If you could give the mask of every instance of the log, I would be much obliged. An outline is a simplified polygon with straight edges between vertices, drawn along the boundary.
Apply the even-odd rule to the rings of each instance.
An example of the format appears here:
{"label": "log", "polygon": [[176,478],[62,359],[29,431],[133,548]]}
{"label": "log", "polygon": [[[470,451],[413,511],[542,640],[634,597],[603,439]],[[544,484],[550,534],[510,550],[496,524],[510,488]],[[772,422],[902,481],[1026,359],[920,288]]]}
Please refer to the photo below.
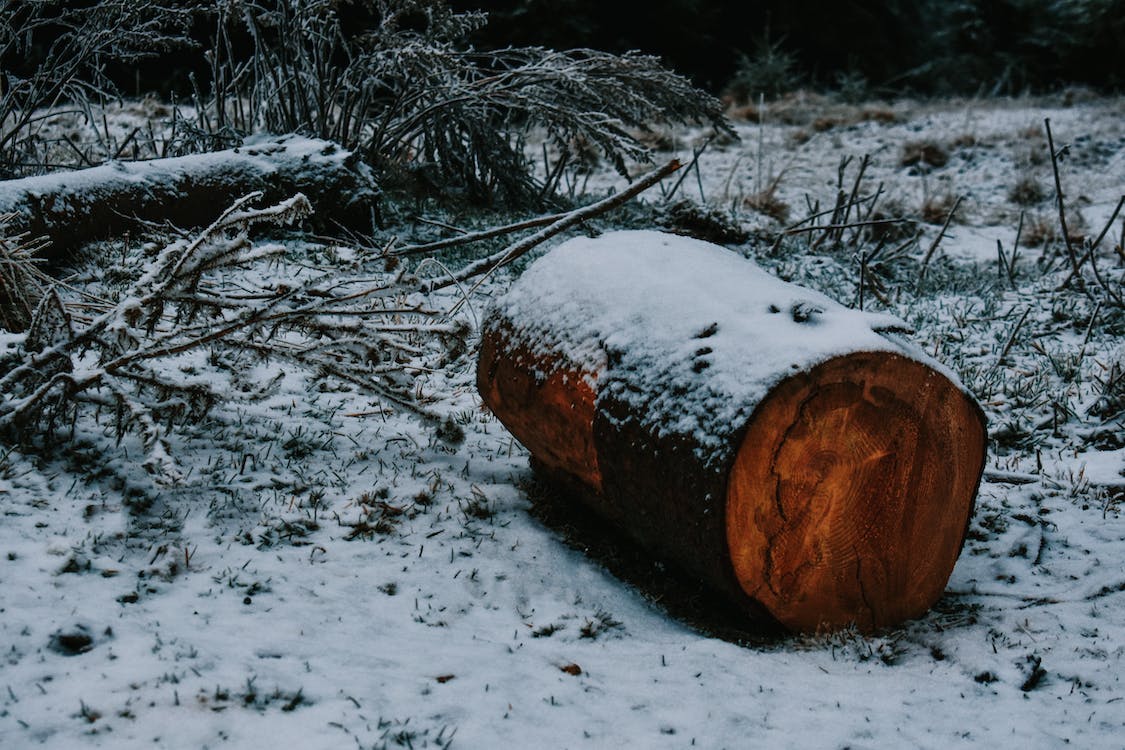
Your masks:
{"label": "log", "polygon": [[649,549],[725,594],[751,617],[768,619],[796,632],[856,626],[869,631],[920,616],[941,596],[963,544],[986,457],[984,412],[954,376],[904,338],[905,325],[892,317],[850,310],[817,293],[776,279],[748,260],[716,245],[655,232],[615,232],[596,239],[572,239],[537,260],[485,316],[476,381],[484,402],[529,451],[538,470],[571,487],[595,511]]}
{"label": "log", "polygon": [[103,166],[0,182],[0,215],[12,214],[6,231],[49,239],[40,255],[51,265],[58,265],[88,242],[122,235],[146,222],[170,223],[185,229],[209,224],[237,199],[256,191],[264,192],[263,201],[278,202],[302,191],[313,203],[319,221],[326,227],[334,223],[370,229],[377,191],[369,170],[346,151],[331,142],[290,135],[248,141],[240,147],[224,151],[139,162],[114,162]]}

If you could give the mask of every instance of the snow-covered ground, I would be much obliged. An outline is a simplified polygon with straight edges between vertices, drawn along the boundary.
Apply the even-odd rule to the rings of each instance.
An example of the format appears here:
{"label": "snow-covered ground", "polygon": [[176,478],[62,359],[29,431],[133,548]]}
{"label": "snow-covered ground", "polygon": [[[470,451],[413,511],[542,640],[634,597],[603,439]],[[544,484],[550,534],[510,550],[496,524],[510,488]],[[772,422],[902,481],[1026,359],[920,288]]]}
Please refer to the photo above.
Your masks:
{"label": "snow-covered ground", "polygon": [[[159,487],[143,471],[137,442],[115,443],[113,415],[85,413],[50,458],[0,449],[0,747],[593,747],[1122,747],[1125,743],[1125,525],[1119,506],[1125,455],[1121,417],[1097,405],[1114,362],[1122,362],[1121,323],[1081,294],[1054,291],[1062,276],[1039,269],[1039,249],[1021,249],[1012,281],[997,279],[996,239],[1010,252],[1020,210],[1008,197],[1015,183],[1028,174],[1044,191],[1025,219],[1052,217],[1050,161],[1039,154],[1043,117],[1050,117],[1057,147],[1071,146],[1061,166],[1067,197],[1096,234],[1125,190],[1125,144],[1120,101],[1095,101],[1071,107],[965,102],[952,105],[895,105],[893,123],[866,120],[819,130],[809,122],[738,125],[743,142],[709,147],[679,190],[734,212],[748,230],[769,225],[744,202],[779,174],[777,193],[796,223],[812,205],[832,207],[841,157],[853,156],[843,183],[848,192],[863,154],[871,154],[864,193],[879,185],[904,214],[916,215],[927,196],[964,194],[963,215],[939,246],[926,294],[895,294],[908,281],[888,268],[885,306],[910,321],[922,346],[959,372],[985,405],[994,442],[968,541],[943,599],[927,616],[885,633],[771,637],[735,625],[693,599],[690,586],[535,486],[522,449],[479,404],[471,359],[423,379],[423,394],[465,428],[466,441],[450,448],[416,420],[351,391],[287,372],[263,400],[240,402],[177,434],[172,444],[189,480],[179,487]],[[753,238],[743,248],[772,270],[854,304],[858,269],[846,251],[807,257]],[[950,156],[944,166],[921,170],[900,164],[905,143],[933,140]],[[464,314],[469,318],[508,282],[501,277]],[[319,246],[294,243],[293,256],[325,258]],[[246,369],[247,382],[268,382],[276,373]],[[615,183],[609,171],[590,177],[591,188]],[[85,270],[93,289],[110,274]],[[920,250],[936,235],[928,226]]]}

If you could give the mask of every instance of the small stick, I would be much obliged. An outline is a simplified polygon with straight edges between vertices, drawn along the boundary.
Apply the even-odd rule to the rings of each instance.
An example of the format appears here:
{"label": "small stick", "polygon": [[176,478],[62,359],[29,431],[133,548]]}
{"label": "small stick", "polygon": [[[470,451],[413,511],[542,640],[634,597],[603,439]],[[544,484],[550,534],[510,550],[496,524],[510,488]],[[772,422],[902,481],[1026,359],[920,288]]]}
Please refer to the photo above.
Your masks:
{"label": "small stick", "polygon": [[1112,227],[1112,225],[1125,204],[1125,194],[1120,198],[1111,216],[1098,236],[1091,246],[1092,249],[1097,248],[1098,246],[1108,233]]}
{"label": "small stick", "polygon": [[[852,206],[855,205],[863,177],[870,162],[870,155],[865,153],[862,159],[850,194],[846,203],[841,223],[845,224],[849,221]],[[838,245],[842,239],[844,229],[839,229],[836,233],[835,241]]]}
{"label": "small stick", "polygon": [[[1079,270],[1083,265],[1088,257],[1091,261],[1091,265],[1095,265],[1093,255],[1094,251],[1106,236],[1125,203],[1125,194],[1119,200],[1109,219],[1096,239],[1089,247],[1086,253],[1079,261],[1078,266]],[[1074,277],[1074,272],[1073,270],[1059,287],[1059,289],[1065,288]]]}
{"label": "small stick", "polygon": [[[804,218],[786,227],[782,232],[787,232],[809,222],[826,215],[831,214],[839,210],[838,205],[831,209],[818,210],[819,203],[814,207],[810,208],[811,213]],[[857,204],[870,200],[872,196],[865,196],[856,200]],[[806,203],[810,201],[806,193]]]}
{"label": "small stick", "polygon": [[1000,355],[997,362],[997,366],[1002,365],[1006,357],[1014,344],[1017,335],[1024,323],[1030,312],[1030,307],[1027,307],[1023,314],[1013,329],[1011,334]]}
{"label": "small stick", "polygon": [[693,149],[693,156],[688,168],[682,173],[665,198],[667,200],[671,200],[680,187],[687,175],[691,173],[693,167],[697,168],[697,164],[700,157],[714,139],[715,135],[711,134],[701,145]]}
{"label": "small stick", "polygon": [[[862,216],[862,221],[868,221],[872,219],[880,198],[884,190],[884,184],[880,181],[875,193],[870,200],[870,204],[865,212]],[[850,244],[858,248],[862,227],[856,229],[853,233]],[[859,217],[860,211],[858,205],[866,199],[857,199],[857,217]]]}
{"label": "small stick", "polygon": [[457,233],[459,235],[464,235],[469,233],[465,230],[449,223],[416,215],[412,218],[418,222]]}
{"label": "small stick", "polygon": [[1014,280],[1015,275],[1016,263],[1019,251],[1020,243],[1025,216],[1025,212],[1021,211],[1020,217],[1009,263],[1009,277]]}
{"label": "small stick", "polygon": [[1041,479],[1037,475],[1013,472],[1009,472],[996,470],[984,470],[983,475],[985,480],[993,483],[997,483],[1017,485],[1022,485],[1038,483]]}
{"label": "small stick", "polygon": [[1084,358],[1096,319],[1101,311],[1103,302],[1099,301],[1094,311],[1091,315],[1077,360],[1076,370],[1080,370],[1081,363]]}
{"label": "small stick", "polygon": [[1044,119],[1051,157],[1054,179],[1056,187],[1056,195],[1060,224],[1065,245],[1071,265],[1071,276],[1068,281],[1080,275],[1080,271],[1078,259],[1071,242],[1065,216],[1065,207],[1057,161],[1057,156],[1054,146],[1049,117]]}
{"label": "small stick", "polygon": [[784,230],[781,235],[787,236],[818,231],[843,231],[847,229],[860,227],[892,224],[910,222],[914,220],[901,218],[893,218],[889,219],[882,219],[859,221],[852,222],[811,226]]}
{"label": "small stick", "polygon": [[394,251],[388,254],[397,257],[427,253],[451,247],[488,239],[523,230],[536,228],[550,224],[565,217],[568,213],[558,213],[476,232],[468,233],[420,245],[408,246]]}
{"label": "small stick", "polygon": [[956,200],[945,220],[940,231],[931,244],[925,255],[921,265],[919,280],[919,284],[921,284],[928,266],[941,241],[944,237],[951,221],[964,196],[960,195]]}

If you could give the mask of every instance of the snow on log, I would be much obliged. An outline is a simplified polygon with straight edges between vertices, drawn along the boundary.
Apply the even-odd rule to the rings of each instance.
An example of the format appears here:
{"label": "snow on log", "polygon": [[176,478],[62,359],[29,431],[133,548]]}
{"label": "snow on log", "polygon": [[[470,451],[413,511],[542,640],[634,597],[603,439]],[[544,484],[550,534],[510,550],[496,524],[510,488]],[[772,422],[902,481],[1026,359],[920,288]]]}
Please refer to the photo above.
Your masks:
{"label": "snow on log", "polygon": [[240,147],[224,151],[139,162],[115,162],[97,167],[0,182],[0,215],[13,213],[7,231],[47,237],[51,242],[42,253],[50,262],[58,262],[89,241],[116,236],[137,226],[139,221],[166,222],[185,228],[209,224],[238,198],[262,190],[264,202],[278,202],[300,191],[310,199],[321,221],[369,228],[376,192],[369,171],[338,145],[325,141],[296,136],[249,139]]}
{"label": "snow on log", "polygon": [[902,337],[904,325],[893,317],[850,310],[817,293],[776,279],[748,260],[715,245],[657,232],[614,232],[595,239],[573,239],[536,261],[492,308],[484,322],[477,382],[486,404],[531,453],[537,468],[579,490],[591,507],[646,546],[724,592],[751,615],[772,618],[789,629],[807,631],[855,624],[868,631],[921,615],[941,596],[962,545],[984,465],[986,434],[982,410],[954,376]]}

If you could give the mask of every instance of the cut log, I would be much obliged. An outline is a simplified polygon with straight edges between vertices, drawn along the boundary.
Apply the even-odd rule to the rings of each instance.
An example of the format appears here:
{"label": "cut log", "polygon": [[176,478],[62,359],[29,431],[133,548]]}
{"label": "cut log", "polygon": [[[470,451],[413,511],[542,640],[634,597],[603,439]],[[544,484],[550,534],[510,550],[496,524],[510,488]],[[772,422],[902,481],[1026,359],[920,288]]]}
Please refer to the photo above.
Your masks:
{"label": "cut log", "polygon": [[491,309],[484,322],[477,380],[484,402],[530,452],[538,469],[573,488],[596,511],[648,548],[723,592],[753,617],[769,618],[794,631],[833,629],[853,624],[868,631],[920,616],[941,596],[963,543],[985,460],[986,433],[982,409],[954,376],[903,337],[905,326],[895,318],[846,309],[822,295],[778,280],[740,256],[708,243],[654,232],[617,232],[595,239],[571,239],[536,262]]}
{"label": "cut log", "polygon": [[186,229],[208,224],[237,199],[256,191],[264,192],[264,201],[277,202],[302,191],[313,203],[319,222],[370,229],[376,191],[370,171],[334,143],[295,136],[284,136],[266,140],[257,140],[231,150],[141,162],[120,162],[87,169],[0,182],[0,215],[13,214],[6,230],[50,240],[40,255],[52,265],[63,261],[74,251],[92,241],[120,235],[138,227],[142,221],[169,223]]}

